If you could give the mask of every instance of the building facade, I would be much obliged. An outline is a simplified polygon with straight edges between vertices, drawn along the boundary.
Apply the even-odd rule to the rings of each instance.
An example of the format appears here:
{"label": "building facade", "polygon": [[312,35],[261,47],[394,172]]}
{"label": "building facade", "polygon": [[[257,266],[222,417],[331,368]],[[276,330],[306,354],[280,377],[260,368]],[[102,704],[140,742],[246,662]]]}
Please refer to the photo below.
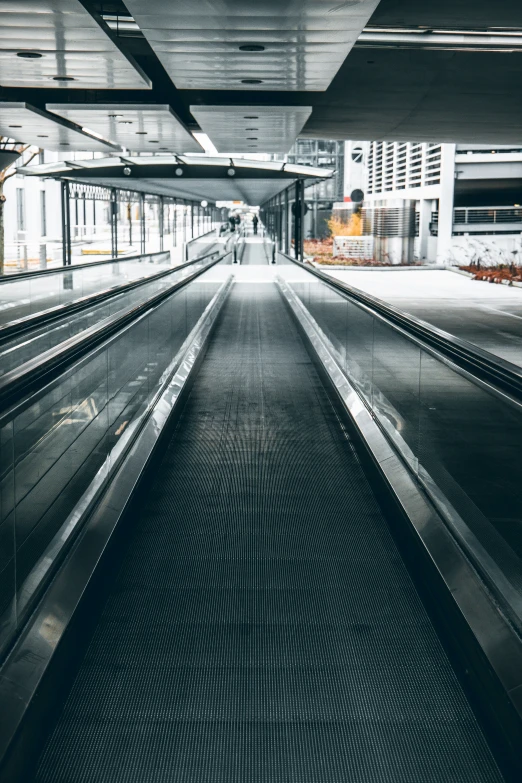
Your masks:
{"label": "building facade", "polygon": [[[414,210],[413,257],[421,261],[444,263],[465,263],[481,258],[486,263],[502,263],[517,259],[521,249],[522,225],[522,148],[473,144],[447,144],[404,142],[347,142],[345,181],[345,191],[361,183],[365,196],[364,205],[368,214],[373,215],[379,210]],[[362,150],[362,156],[353,156],[353,150]]]}

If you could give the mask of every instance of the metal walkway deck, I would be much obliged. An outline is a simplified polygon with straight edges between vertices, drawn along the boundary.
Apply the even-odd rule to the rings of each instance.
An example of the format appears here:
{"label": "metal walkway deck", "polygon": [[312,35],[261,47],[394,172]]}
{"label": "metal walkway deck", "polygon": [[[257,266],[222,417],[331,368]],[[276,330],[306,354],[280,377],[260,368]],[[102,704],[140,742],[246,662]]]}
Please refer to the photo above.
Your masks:
{"label": "metal walkway deck", "polygon": [[134,522],[124,562],[60,719],[39,764],[36,783],[182,783],[311,782],[492,783],[502,779],[392,539],[346,431],[342,427],[274,284],[238,284],[232,290],[185,409],[142,506],[134,508]]}
{"label": "metal walkway deck", "polygon": [[245,240],[245,246],[241,261],[241,265],[267,265],[267,260],[264,249],[263,240],[262,236],[248,236]]}

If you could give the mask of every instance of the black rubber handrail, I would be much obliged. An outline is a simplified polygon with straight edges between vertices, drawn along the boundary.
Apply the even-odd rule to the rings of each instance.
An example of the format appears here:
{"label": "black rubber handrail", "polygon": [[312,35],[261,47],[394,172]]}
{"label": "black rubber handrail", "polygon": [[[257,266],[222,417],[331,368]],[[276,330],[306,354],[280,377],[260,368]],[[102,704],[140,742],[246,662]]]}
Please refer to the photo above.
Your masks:
{"label": "black rubber handrail", "polygon": [[61,274],[92,267],[99,267],[111,264],[145,260],[152,257],[170,253],[167,251],[156,251],[152,253],[114,258],[110,258],[102,261],[93,261],[80,264],[74,264],[52,268],[41,269],[4,275],[0,275],[0,284],[5,284],[13,281],[18,282],[31,278],[54,274]]}
{"label": "black rubber handrail", "polygon": [[345,283],[335,279],[313,267],[307,266],[288,255],[280,254],[323,282],[336,291],[356,301],[370,310],[379,314],[394,325],[433,348],[459,366],[479,379],[496,387],[522,402],[522,368],[471,343],[403,311],[375,297]]}
{"label": "black rubber handrail", "polygon": [[160,279],[216,254],[219,251],[215,250],[205,255],[198,257],[174,267],[170,266],[152,275],[144,277],[107,289],[61,304],[35,314],[24,317],[0,326],[0,346],[17,336],[70,316],[85,309],[155,280]]}
{"label": "black rubber handrail", "polygon": [[[0,378],[0,417],[4,417],[23,396],[32,395],[65,371],[71,365],[93,350],[97,346],[148,311],[156,307],[166,299],[229,255],[229,251],[226,251],[187,277],[145,301],[131,306],[74,336],[64,341],[59,345],[28,361]],[[196,259],[193,263],[202,259]]]}

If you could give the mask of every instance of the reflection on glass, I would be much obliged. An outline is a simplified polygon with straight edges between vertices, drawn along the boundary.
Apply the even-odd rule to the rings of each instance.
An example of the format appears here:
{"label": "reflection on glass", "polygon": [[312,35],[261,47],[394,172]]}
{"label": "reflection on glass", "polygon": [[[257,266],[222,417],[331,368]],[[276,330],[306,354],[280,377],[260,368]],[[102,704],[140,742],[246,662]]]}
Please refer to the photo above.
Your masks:
{"label": "reflection on glass", "polygon": [[56,557],[75,531],[75,508],[95,478],[104,477],[153,395],[158,393],[165,379],[165,374],[182,345],[221,284],[217,277],[211,278],[205,273],[135,321],[68,370],[54,382],[5,414],[0,422],[1,483],[0,492],[0,649],[4,648],[31,607],[40,587],[49,575]]}
{"label": "reflection on glass", "polygon": [[337,292],[318,279],[294,281],[290,275],[288,282],[307,308],[330,345],[330,349],[388,437],[428,492],[459,542],[466,547],[483,574],[502,596],[513,614],[522,620],[522,486],[519,456],[522,439],[522,406],[474,380],[387,322],[377,314]]}

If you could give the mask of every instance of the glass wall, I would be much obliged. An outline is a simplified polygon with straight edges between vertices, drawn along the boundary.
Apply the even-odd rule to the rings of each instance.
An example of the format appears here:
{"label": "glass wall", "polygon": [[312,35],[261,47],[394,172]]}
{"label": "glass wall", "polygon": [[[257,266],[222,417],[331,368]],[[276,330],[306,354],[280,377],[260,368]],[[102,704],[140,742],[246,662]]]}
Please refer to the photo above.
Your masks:
{"label": "glass wall", "polygon": [[[222,283],[223,278],[209,270],[133,322],[72,366],[57,379],[19,403],[0,417],[0,650],[6,647],[27,615],[40,588],[45,582],[62,550],[72,539],[82,518],[77,504],[87,503],[94,482],[103,482],[118,463],[122,453],[132,441],[133,433],[153,396],[159,392],[165,382],[177,352]],[[172,284],[186,273],[184,269],[172,273]]]}
{"label": "glass wall", "polygon": [[344,296],[302,270],[297,280],[296,270],[292,265],[288,283],[314,319],[330,346],[331,352],[381,427],[437,507],[452,533],[518,624],[522,623],[522,486],[518,457],[522,440],[522,405],[491,387],[481,383],[367,308]]}

